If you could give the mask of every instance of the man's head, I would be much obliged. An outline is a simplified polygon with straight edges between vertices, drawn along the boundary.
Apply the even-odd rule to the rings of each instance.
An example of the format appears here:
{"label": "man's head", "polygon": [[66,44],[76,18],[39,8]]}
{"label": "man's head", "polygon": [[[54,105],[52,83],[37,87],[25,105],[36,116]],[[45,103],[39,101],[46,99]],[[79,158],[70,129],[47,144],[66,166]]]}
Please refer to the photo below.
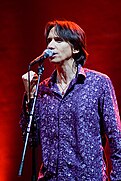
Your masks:
{"label": "man's head", "polygon": [[73,53],[73,57],[77,65],[80,64],[83,66],[86,59],[88,55],[88,53],[86,51],[86,41],[85,32],[75,23],[71,21],[60,21],[56,20],[54,21],[48,22],[46,26],[45,31],[46,42],[48,43],[48,37],[50,30],[54,27],[55,27],[55,31],[58,36],[59,37],[70,44],[72,48],[73,49],[79,52],[74,54]]}

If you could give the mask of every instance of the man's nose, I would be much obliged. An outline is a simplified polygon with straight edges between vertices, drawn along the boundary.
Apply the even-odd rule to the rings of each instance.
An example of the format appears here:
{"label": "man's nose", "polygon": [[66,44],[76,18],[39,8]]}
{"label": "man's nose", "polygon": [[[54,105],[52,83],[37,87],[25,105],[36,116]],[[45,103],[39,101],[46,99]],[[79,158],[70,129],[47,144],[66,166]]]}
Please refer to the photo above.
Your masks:
{"label": "man's nose", "polygon": [[55,40],[53,38],[48,44],[47,48],[52,49],[56,48],[55,47]]}

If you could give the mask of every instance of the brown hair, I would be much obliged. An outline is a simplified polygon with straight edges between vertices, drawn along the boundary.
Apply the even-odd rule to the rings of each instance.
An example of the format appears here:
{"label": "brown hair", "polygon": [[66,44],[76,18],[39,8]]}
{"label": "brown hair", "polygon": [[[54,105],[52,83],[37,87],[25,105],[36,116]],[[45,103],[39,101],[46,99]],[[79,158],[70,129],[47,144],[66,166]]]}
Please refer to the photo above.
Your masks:
{"label": "brown hair", "polygon": [[78,52],[74,57],[75,62],[77,65],[80,64],[83,66],[87,58],[88,54],[86,50],[86,38],[85,33],[81,27],[80,29],[80,25],[79,27],[75,22],[69,21],[65,21],[67,20],[62,21],[54,20],[56,21],[52,21],[48,22],[45,28],[45,33],[46,41],[47,43],[47,38],[51,29],[54,27],[55,27],[55,32],[56,30],[57,35],[65,41],[70,43],[73,47],[75,50],[79,50],[79,54]]}

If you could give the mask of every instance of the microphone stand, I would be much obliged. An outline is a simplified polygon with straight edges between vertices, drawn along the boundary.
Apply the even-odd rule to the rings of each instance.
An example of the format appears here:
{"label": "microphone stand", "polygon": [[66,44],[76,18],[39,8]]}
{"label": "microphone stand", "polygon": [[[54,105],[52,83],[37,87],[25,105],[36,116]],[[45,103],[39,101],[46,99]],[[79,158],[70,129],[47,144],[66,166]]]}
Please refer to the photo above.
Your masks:
{"label": "microphone stand", "polygon": [[[41,76],[44,70],[44,69],[43,65],[39,65],[38,68],[38,79],[36,87],[36,91],[35,92],[33,101],[31,110],[29,114],[29,122],[28,124],[26,136],[23,150],[22,157],[19,170],[18,175],[19,177],[20,175],[21,177],[23,168],[25,156],[28,142],[31,129],[32,126],[33,116],[35,108],[36,101],[38,93],[39,84],[41,79]],[[37,179],[36,166],[37,168],[36,161],[36,144],[32,143],[32,181],[36,181]],[[29,65],[28,72],[30,71],[31,67],[31,65]],[[30,83],[29,77],[30,79],[29,75],[28,77],[29,85]],[[29,87],[30,89],[30,86]]]}

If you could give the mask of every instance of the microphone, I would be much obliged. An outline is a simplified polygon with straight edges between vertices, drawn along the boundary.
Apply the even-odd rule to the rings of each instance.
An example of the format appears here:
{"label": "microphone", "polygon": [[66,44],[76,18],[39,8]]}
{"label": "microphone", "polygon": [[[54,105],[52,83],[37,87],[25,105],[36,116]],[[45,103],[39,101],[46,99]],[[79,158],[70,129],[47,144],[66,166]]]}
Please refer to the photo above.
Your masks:
{"label": "microphone", "polygon": [[42,61],[48,58],[53,56],[54,54],[54,52],[50,49],[45,49],[43,53],[32,61],[31,61],[29,65],[31,66],[37,63],[42,62],[44,62]]}

